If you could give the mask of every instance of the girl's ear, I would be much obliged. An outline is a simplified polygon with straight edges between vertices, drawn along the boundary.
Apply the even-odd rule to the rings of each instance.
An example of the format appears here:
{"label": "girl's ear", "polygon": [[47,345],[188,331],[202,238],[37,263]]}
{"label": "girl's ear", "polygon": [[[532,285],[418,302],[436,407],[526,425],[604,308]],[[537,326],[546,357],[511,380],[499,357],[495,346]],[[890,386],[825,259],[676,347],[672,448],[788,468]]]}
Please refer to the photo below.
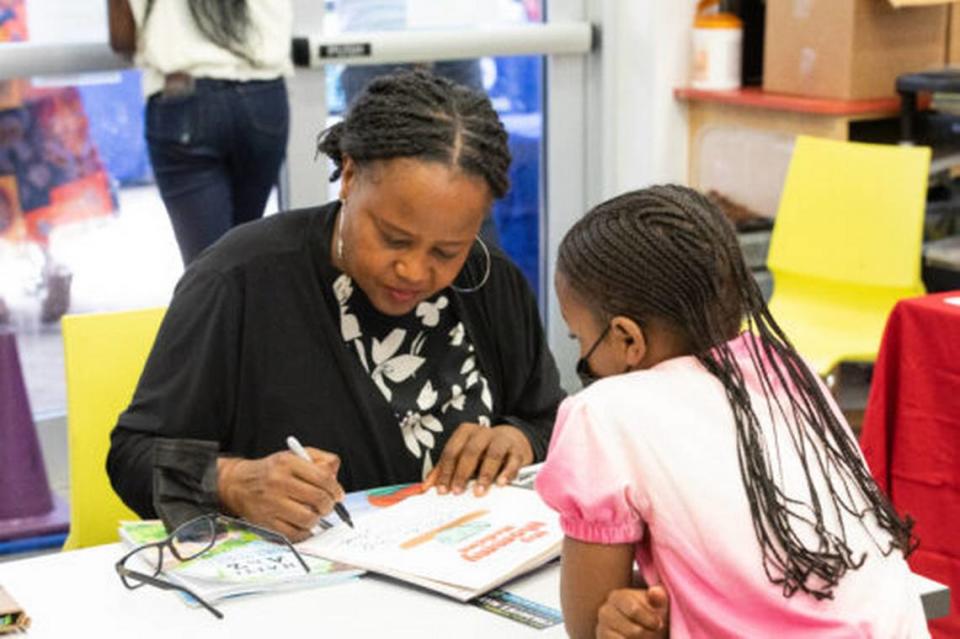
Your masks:
{"label": "girl's ear", "polygon": [[623,355],[626,370],[631,371],[639,369],[647,354],[648,348],[646,336],[641,326],[634,320],[624,316],[616,316],[611,321],[611,328],[612,336],[619,348],[618,349]]}

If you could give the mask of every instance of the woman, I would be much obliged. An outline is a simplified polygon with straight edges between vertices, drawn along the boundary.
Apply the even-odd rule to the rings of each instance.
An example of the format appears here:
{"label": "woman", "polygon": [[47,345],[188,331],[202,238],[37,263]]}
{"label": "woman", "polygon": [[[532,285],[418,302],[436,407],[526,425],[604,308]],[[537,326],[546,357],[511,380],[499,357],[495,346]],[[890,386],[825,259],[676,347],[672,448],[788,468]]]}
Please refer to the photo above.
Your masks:
{"label": "woman", "polygon": [[151,0],[109,0],[110,42],[115,51],[136,54],[136,60],[143,68],[144,93],[147,97],[146,132],[149,152],[157,184],[171,220],[184,264],[188,264],[233,226],[261,217],[285,154],[289,124],[288,101],[283,77],[293,72],[289,55],[292,27],[292,10],[289,0],[193,0],[170,2]]}
{"label": "woman", "polygon": [[[545,343],[535,300],[521,272],[502,255],[474,239],[494,199],[506,193],[509,158],[506,133],[486,96],[423,72],[380,77],[359,97],[343,121],[321,134],[318,149],[332,160],[341,181],[339,202],[276,216],[234,230],[190,267],[178,286],[132,402],[113,432],[107,470],[120,497],[143,517],[159,514],[170,525],[200,510],[219,508],[301,540],[347,491],[424,479],[457,493],[476,475],[478,490],[512,479],[519,467],[543,458],[561,392],[555,365]],[[312,465],[283,450],[289,434],[308,445]]]}

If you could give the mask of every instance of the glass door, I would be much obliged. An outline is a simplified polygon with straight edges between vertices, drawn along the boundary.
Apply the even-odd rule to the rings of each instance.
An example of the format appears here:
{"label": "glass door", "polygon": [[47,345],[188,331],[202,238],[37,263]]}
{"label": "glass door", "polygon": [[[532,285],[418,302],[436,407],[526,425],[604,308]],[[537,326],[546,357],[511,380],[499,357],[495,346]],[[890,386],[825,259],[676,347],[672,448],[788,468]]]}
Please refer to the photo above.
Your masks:
{"label": "glass door", "polygon": [[[139,73],[107,46],[106,3],[92,0],[0,0],[0,325],[16,330],[34,414],[58,414],[65,408],[58,318],[65,312],[90,312],[166,304],[182,269],[170,225],[153,181],[143,137],[143,98]],[[551,268],[555,244],[570,223],[586,209],[587,149],[586,96],[593,37],[584,0],[497,0],[490,3],[423,0],[293,0],[299,64],[290,82],[291,131],[282,190],[266,210],[316,204],[330,199],[329,169],[315,160],[315,139],[321,129],[338,119],[363,79],[398,65],[425,65],[487,91],[506,126],[514,159],[511,192],[496,206],[493,217],[502,247],[523,270],[540,299],[553,348],[565,373],[575,358],[552,299]]]}

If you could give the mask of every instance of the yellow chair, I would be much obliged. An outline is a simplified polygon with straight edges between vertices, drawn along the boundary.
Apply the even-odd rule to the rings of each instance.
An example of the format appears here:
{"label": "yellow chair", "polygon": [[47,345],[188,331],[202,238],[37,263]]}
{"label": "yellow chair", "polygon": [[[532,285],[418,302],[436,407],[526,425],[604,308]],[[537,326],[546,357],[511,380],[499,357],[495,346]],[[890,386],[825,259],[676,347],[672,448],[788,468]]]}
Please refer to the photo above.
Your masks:
{"label": "yellow chair", "polygon": [[824,377],[842,361],[871,362],[876,358],[885,322],[896,300],[925,293],[920,277],[923,221],[930,156],[929,148],[864,144],[800,137],[796,141],[772,235],[767,264],[775,282],[769,309],[798,351]]}
{"label": "yellow chair", "polygon": [[118,541],[118,521],[138,518],[126,507],[112,489],[105,468],[110,433],[120,413],[128,406],[166,309],[158,308],[142,310],[65,316],[62,320],[66,372],[70,509],[70,531],[63,549],[72,549]]}

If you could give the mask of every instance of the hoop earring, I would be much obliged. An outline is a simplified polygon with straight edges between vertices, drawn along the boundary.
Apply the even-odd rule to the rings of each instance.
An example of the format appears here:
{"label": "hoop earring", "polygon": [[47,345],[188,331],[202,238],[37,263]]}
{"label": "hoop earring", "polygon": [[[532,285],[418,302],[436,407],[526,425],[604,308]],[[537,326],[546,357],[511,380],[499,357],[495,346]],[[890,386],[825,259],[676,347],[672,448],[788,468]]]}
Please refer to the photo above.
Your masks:
{"label": "hoop earring", "polygon": [[342,230],[344,214],[343,203],[341,199],[341,206],[338,212],[339,217],[337,225],[337,232],[336,249],[337,261],[342,265],[343,259],[343,247]]}
{"label": "hoop earring", "polygon": [[468,288],[461,288],[451,284],[452,290],[459,293],[472,293],[478,291],[485,285],[489,278],[492,264],[490,251],[479,235],[476,236],[476,240],[480,245],[485,255],[486,265],[486,270],[478,285]]}

